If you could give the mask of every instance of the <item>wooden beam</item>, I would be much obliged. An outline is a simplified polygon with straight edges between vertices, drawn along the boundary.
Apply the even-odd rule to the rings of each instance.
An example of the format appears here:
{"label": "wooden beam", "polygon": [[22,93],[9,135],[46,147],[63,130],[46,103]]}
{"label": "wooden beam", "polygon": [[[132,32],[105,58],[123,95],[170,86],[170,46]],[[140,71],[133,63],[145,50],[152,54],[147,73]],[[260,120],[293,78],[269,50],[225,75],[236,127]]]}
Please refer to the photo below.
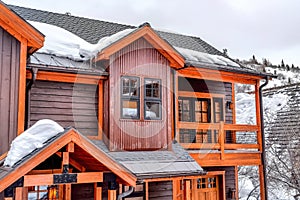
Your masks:
{"label": "wooden beam", "polygon": [[116,200],[117,199],[116,190],[108,190],[108,200]]}
{"label": "wooden beam", "polygon": [[104,103],[104,97],[103,84],[103,80],[100,80],[98,84],[98,139],[101,140],[102,140],[103,129],[104,127],[103,128],[103,123],[104,107],[103,109]]}
{"label": "wooden beam", "polygon": [[[38,70],[38,72],[36,76],[36,80],[53,81],[57,82],[76,83],[90,84],[97,85],[99,81],[99,80],[106,79],[108,78],[104,76],[94,75],[76,74],[72,73],[56,72]],[[31,73],[28,71],[26,75],[27,79],[31,79]]]}
{"label": "wooden beam", "polygon": [[[73,167],[82,172],[85,172],[86,170],[86,168],[82,165],[73,159],[71,158],[69,158],[69,162]],[[56,155],[59,155],[57,156],[62,157],[62,153],[61,152],[57,152]]]}
{"label": "wooden beam", "polygon": [[65,184],[64,187],[64,200],[71,200],[71,184]]}
{"label": "wooden beam", "polygon": [[225,142],[225,135],[224,126],[224,122],[222,121],[220,122],[219,135],[220,150],[221,152],[221,160],[224,160],[225,153],[224,149],[225,150],[224,146]]}
{"label": "wooden beam", "polygon": [[149,200],[149,183],[147,182],[145,182],[145,200]]}
{"label": "wooden beam", "polygon": [[67,146],[66,144],[66,151],[70,153],[74,153],[74,142],[70,142]]}
{"label": "wooden beam", "polygon": [[264,176],[264,171],[263,167],[264,169],[263,165],[259,165],[259,172],[260,188],[260,196],[261,200],[265,200],[266,199],[265,195],[265,191]]}
{"label": "wooden beam", "polygon": [[[42,174],[40,175],[25,175],[24,178],[24,182],[23,186],[26,187],[32,186],[47,185],[53,185],[54,183],[54,175],[63,175],[61,174]],[[70,173],[70,175],[77,175],[77,184],[82,183],[86,183],[103,182],[103,173],[101,172],[85,172],[81,173]]]}
{"label": "wooden beam", "polygon": [[21,187],[16,187],[15,190],[15,194],[14,199],[17,200],[23,200],[23,188]]}
{"label": "wooden beam", "polygon": [[190,180],[186,180],[185,183],[184,187],[185,191],[185,200],[191,200],[191,190],[190,189],[191,185]]}
{"label": "wooden beam", "polygon": [[263,148],[262,145],[262,140],[261,123],[261,114],[262,110],[261,112],[260,107],[261,101],[260,103],[260,99],[259,95],[260,97],[259,91],[260,83],[258,80],[255,86],[255,94],[256,110],[256,123],[258,127],[257,136],[257,142],[259,145],[260,150],[261,152]]}
{"label": "wooden beam", "polygon": [[26,77],[27,51],[27,42],[23,37],[21,41],[20,54],[19,82],[18,103],[18,130],[17,134],[19,135],[20,134],[24,131],[25,121],[25,105],[26,85]]}
{"label": "wooden beam", "polygon": [[98,185],[96,182],[94,185],[94,200],[102,200],[102,187],[98,187]]}

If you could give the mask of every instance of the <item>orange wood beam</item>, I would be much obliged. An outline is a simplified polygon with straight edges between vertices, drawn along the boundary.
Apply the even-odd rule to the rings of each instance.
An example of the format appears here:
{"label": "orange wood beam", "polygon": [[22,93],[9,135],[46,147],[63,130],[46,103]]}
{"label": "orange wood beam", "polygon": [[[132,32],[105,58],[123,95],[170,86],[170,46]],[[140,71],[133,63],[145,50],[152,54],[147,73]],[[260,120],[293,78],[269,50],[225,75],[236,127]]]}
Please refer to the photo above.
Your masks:
{"label": "orange wood beam", "polygon": [[94,200],[102,200],[102,187],[97,187],[97,183],[95,183],[94,186]]}
{"label": "orange wood beam", "polygon": [[14,199],[17,200],[23,200],[23,188],[21,187],[16,187],[15,190],[15,194]]}
{"label": "orange wood beam", "polygon": [[67,146],[66,144],[66,151],[70,153],[74,153],[74,142],[70,142]]}
{"label": "orange wood beam", "polygon": [[116,200],[117,198],[116,190],[108,190],[108,200]]}
{"label": "orange wood beam", "polygon": [[[17,133],[18,135],[22,133],[24,131],[25,121],[25,106],[26,84],[26,69],[27,49],[27,42],[23,37],[21,41],[20,53],[19,80],[19,84],[18,103],[18,129]],[[1,2],[0,4],[1,6]]]}
{"label": "orange wood beam", "polygon": [[225,82],[236,83],[250,84],[255,85],[257,80],[261,80],[262,78],[263,77],[257,76],[244,74],[240,74],[237,72],[228,72],[217,70],[206,69],[202,68],[189,67],[178,71],[178,76],[183,77],[193,78],[210,80],[219,81]]}
{"label": "orange wood beam", "polygon": [[104,107],[104,97],[103,84],[103,80],[101,80],[100,82],[99,80],[98,89],[98,139],[101,140],[102,140],[103,128],[103,123],[104,119],[103,118],[104,110],[103,105]]}
{"label": "orange wood beam", "polygon": [[64,187],[64,198],[62,199],[67,200],[71,200],[71,184],[65,184]]}
{"label": "orange wood beam", "polygon": [[[24,182],[23,186],[26,187],[32,186],[47,185],[53,185],[53,176],[56,175],[60,175],[58,174],[39,174],[37,175],[25,175],[24,178]],[[84,183],[90,183],[99,182],[103,182],[103,173],[101,172],[85,172],[81,173],[69,173],[72,174],[76,174],[77,176],[77,184]]]}
{"label": "orange wood beam", "polygon": [[[71,158],[69,158],[69,161],[72,166],[78,170],[82,172],[86,171],[85,167],[78,163],[78,162]],[[57,156],[62,157],[62,153],[61,152],[57,152],[56,155],[59,155]],[[61,173],[61,170],[60,171]]]}
{"label": "orange wood beam", "polygon": [[[45,71],[39,70],[37,73],[36,80],[51,81],[61,82],[72,83],[77,83],[92,84],[96,85],[98,84],[100,80],[108,78],[104,76],[91,75],[79,74],[66,73],[60,72],[55,72]],[[28,70],[26,74],[27,79],[32,79],[31,74]]]}
{"label": "orange wood beam", "polygon": [[260,188],[260,194],[261,200],[265,200],[266,199],[265,192],[264,176],[264,171],[263,167],[264,169],[263,165],[259,165],[259,172]]}

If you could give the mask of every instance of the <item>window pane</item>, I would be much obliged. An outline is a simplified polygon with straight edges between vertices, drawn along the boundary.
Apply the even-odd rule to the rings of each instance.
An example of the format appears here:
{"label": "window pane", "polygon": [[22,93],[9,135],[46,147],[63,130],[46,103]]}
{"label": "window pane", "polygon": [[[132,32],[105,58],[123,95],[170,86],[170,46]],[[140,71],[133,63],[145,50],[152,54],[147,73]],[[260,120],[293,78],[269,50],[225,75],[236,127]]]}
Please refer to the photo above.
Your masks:
{"label": "window pane", "polygon": [[122,102],[122,117],[125,118],[131,118],[135,119],[139,117],[138,108],[138,101],[124,100]]}
{"label": "window pane", "polygon": [[139,84],[139,79],[136,77],[122,77],[122,96],[125,97],[138,97],[139,93],[138,94]]}
{"label": "window pane", "polygon": [[146,101],[145,104],[145,119],[161,119],[161,102],[152,102]]}
{"label": "window pane", "polygon": [[145,79],[145,85],[146,91],[145,96],[149,98],[160,98],[160,80],[152,79]]}

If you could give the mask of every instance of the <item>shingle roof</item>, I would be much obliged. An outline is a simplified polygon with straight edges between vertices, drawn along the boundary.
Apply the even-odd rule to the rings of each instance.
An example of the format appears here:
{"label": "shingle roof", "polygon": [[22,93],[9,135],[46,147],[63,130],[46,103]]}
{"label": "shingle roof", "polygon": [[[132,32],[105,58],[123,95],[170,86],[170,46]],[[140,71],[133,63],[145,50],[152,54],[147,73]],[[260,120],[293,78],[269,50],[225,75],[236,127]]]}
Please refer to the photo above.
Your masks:
{"label": "shingle roof", "polygon": [[172,150],[170,151],[163,150],[155,151],[132,151],[110,152],[102,141],[97,140],[93,140],[94,144],[109,155],[113,159],[125,167],[134,174],[136,175],[139,180],[156,177],[184,176],[193,175],[200,175],[205,173],[196,161],[191,157],[187,151],[182,148],[180,144],[176,143],[172,144]]}
{"label": "shingle roof", "polygon": [[[11,5],[8,6],[26,20],[35,21],[49,24],[57,26],[69,31],[80,37],[90,43],[95,44],[102,38],[114,34],[123,30],[127,29],[138,28],[135,26],[127,25],[109,22],[81,17],[74,16],[66,14],[62,14],[22,7]],[[171,45],[180,47],[211,54],[218,55],[224,55],[215,48],[204,41],[197,37],[188,36],[179,34],[161,31],[156,32],[164,39],[168,41]]]}
{"label": "shingle roof", "polygon": [[269,89],[264,92],[264,96],[271,97],[277,94],[281,94],[288,95],[289,99],[286,106],[285,106],[280,110],[276,112],[276,118],[272,121],[266,121],[265,128],[266,126],[266,135],[267,141],[266,139],[268,145],[275,145],[283,149],[288,147],[292,149],[296,148],[299,152],[300,148],[299,144],[300,142],[300,88],[300,84],[293,84],[277,88]]}
{"label": "shingle roof", "polygon": [[[60,27],[76,35],[90,43],[95,44],[103,37],[110,36],[126,29],[138,28],[135,26],[115,23],[81,17],[69,15],[70,14],[62,14],[22,7],[11,5],[8,6],[19,15],[26,20],[40,22]],[[230,58],[200,38],[198,37],[184,35],[176,33],[172,33],[164,31],[156,30],[160,37],[165,40],[174,47],[178,47],[195,51],[208,54],[222,56],[231,60]],[[266,74],[262,73],[256,71],[243,66],[232,66],[227,64],[227,66],[220,65],[210,66],[205,66],[204,67],[205,63],[199,62],[194,63],[190,62],[185,63],[187,64],[191,64],[196,67],[214,69],[218,70],[231,71],[239,73],[253,74],[254,75],[266,76]]]}

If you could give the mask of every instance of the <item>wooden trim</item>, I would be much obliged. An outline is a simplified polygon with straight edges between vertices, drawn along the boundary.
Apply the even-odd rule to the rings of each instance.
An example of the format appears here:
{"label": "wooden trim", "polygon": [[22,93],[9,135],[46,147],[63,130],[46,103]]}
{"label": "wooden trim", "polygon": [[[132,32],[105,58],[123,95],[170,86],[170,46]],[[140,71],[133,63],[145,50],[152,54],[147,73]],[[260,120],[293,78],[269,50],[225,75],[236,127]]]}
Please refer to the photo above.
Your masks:
{"label": "wooden trim", "polygon": [[72,129],[50,144],[44,149],[34,156],[26,161],[7,176],[3,177],[0,181],[0,192],[1,192],[21,177],[25,175],[40,163],[42,162],[50,156],[57,152],[66,145],[71,142],[73,142],[95,158],[97,160],[111,170],[115,174],[122,179],[128,184],[135,187],[136,185],[136,177],[124,168],[116,163],[103,152],[100,150],[83,136],[82,136],[73,129]]}
{"label": "wooden trim", "polygon": [[27,175],[34,175],[49,174],[57,174],[61,173],[61,169],[50,169],[48,170],[33,170],[27,173]]}
{"label": "wooden trim", "polygon": [[259,76],[250,75],[246,74],[240,74],[237,72],[228,72],[217,70],[198,68],[190,66],[190,67],[185,68],[178,71],[178,76],[183,77],[211,80],[225,82],[235,83],[239,83],[255,85],[257,80],[261,80],[263,78]]}
{"label": "wooden trim", "polygon": [[108,200],[116,200],[117,198],[116,190],[108,190]]}
{"label": "wooden trim", "polygon": [[[53,176],[56,175],[60,175],[58,174],[39,174],[37,175],[25,175],[24,177],[24,181],[23,186],[26,187],[33,186],[48,185],[52,185],[54,184],[53,180]],[[83,183],[84,183],[103,182],[103,173],[101,172],[84,172],[82,173],[69,173],[72,174],[76,174],[77,176],[77,180],[76,184]]]}
{"label": "wooden trim", "polygon": [[227,150],[231,150],[246,149],[259,149],[259,145],[257,144],[224,144],[224,148]]}
{"label": "wooden trim", "polygon": [[235,179],[236,185],[235,183],[236,186],[235,191],[236,189],[235,198],[237,200],[238,200],[238,195],[239,197],[238,193],[239,195],[239,187],[238,183],[239,185],[238,180],[238,166],[235,166]]}
{"label": "wooden trim", "polygon": [[184,188],[185,186],[185,191],[184,189],[185,195],[185,200],[191,200],[192,199],[191,196],[191,181],[190,180],[186,180],[185,183]]}
{"label": "wooden trim", "polygon": [[220,122],[219,137],[220,148],[221,154],[221,160],[224,160],[225,156],[224,154],[225,154],[224,150],[225,138],[224,126],[224,122],[222,121]]}
{"label": "wooden trim", "polygon": [[3,3],[1,1],[0,6],[0,26],[2,27],[13,36],[20,41],[21,41],[23,37],[24,39],[28,41],[28,46],[32,47],[36,50],[42,47],[43,45],[44,40],[44,36],[32,26],[13,12]]}
{"label": "wooden trim", "polygon": [[64,187],[64,200],[71,200],[71,184],[65,184]]}
{"label": "wooden trim", "polygon": [[220,144],[216,143],[180,143],[183,148],[188,149],[208,149],[212,150],[216,149],[220,149]]}
{"label": "wooden trim", "polygon": [[147,182],[145,182],[145,200],[149,200],[149,183]]}
{"label": "wooden trim", "polygon": [[[21,41],[20,53],[20,57],[19,76],[19,83],[18,102],[18,130],[17,134],[19,135],[20,134],[24,131],[25,125],[25,107],[26,85],[26,69],[27,49],[27,42],[23,37]],[[1,2],[0,5],[1,7]]]}
{"label": "wooden trim", "polygon": [[261,200],[265,200],[266,199],[265,192],[264,176],[264,171],[263,167],[264,169],[263,165],[259,165],[259,173],[260,189],[260,194]]}
{"label": "wooden trim", "polygon": [[[76,83],[91,84],[96,85],[98,84],[100,80],[106,79],[108,77],[96,75],[75,74],[71,73],[57,72],[46,71],[38,70],[37,74],[36,75],[36,80],[49,81],[61,82],[70,83]],[[26,73],[26,78],[28,79],[32,79],[31,74],[28,70]]]}
{"label": "wooden trim", "polygon": [[207,98],[211,99],[215,97],[218,98],[224,98],[225,96],[224,94],[208,93],[196,92],[182,91],[178,91],[178,96],[181,97],[185,97],[200,98]]}
{"label": "wooden trim", "polygon": [[141,28],[134,31],[128,35],[102,50],[98,55],[95,60],[95,61],[104,60],[108,60],[111,55],[112,55],[123,48],[142,37],[144,38],[155,48],[164,56],[169,60],[170,64],[170,66],[178,69],[184,66],[184,58],[170,45],[158,36],[152,28],[148,26],[145,26]]}
{"label": "wooden trim", "polygon": [[259,130],[259,126],[255,125],[241,124],[224,124],[224,130],[240,131],[244,131],[255,132]]}
{"label": "wooden trim", "polygon": [[17,200],[23,200],[23,188],[21,187],[16,187],[15,190],[15,194],[14,199]]}
{"label": "wooden trim", "polygon": [[[86,171],[85,167],[78,163],[78,162],[71,158],[69,158],[69,160],[70,164],[78,170],[82,172],[85,172]],[[57,155],[60,157],[62,157],[62,152],[56,152],[56,156]]]}
{"label": "wooden trim", "polygon": [[71,142],[70,143],[66,145],[66,152],[73,153],[74,153],[74,144],[75,143]]}
{"label": "wooden trim", "polygon": [[261,118],[260,103],[261,105],[259,94],[260,96],[259,91],[260,83],[258,80],[255,86],[255,94],[256,110],[256,123],[258,127],[257,136],[257,141],[260,146],[260,150],[261,152],[263,148],[262,145],[262,140],[261,123]]}
{"label": "wooden trim", "polygon": [[178,122],[178,128],[181,129],[179,128],[190,129],[196,129],[213,130],[219,130],[219,123],[206,123],[190,122],[186,122],[180,121],[182,122]]}
{"label": "wooden trim", "polygon": [[104,103],[104,97],[103,84],[103,80],[100,80],[98,84],[98,139],[100,140],[104,139],[102,138],[103,136],[103,125],[104,119],[103,120],[104,111],[104,107],[103,109]]}

